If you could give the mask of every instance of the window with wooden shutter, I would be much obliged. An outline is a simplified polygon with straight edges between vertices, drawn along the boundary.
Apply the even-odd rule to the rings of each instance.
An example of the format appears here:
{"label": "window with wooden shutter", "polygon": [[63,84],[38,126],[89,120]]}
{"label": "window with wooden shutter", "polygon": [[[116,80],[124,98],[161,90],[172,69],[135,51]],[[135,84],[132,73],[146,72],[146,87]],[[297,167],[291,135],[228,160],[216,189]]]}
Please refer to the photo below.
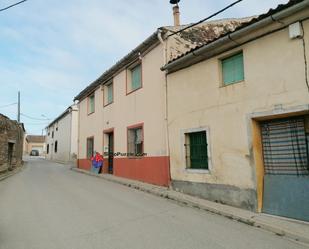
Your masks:
{"label": "window with wooden shutter", "polygon": [[227,85],[242,81],[244,80],[244,61],[243,54],[242,52],[222,60],[221,62],[222,64],[222,71],[223,85]]}
{"label": "window with wooden shutter", "polygon": [[186,132],[185,137],[186,143],[185,141],[186,160],[187,168],[192,169],[200,169],[207,170],[209,169],[208,160],[208,153],[207,136],[206,131],[199,131],[201,132],[197,132],[187,133]]}
{"label": "window with wooden shutter", "polygon": [[112,79],[110,82],[104,85],[103,90],[103,94],[104,106],[106,106],[112,103],[113,103],[114,99],[113,101],[114,93],[114,87]]}
{"label": "window with wooden shutter", "polygon": [[94,113],[95,111],[95,96],[93,93],[92,95],[88,97],[88,114]]}
{"label": "window with wooden shutter", "polygon": [[113,102],[113,83],[112,83],[108,85],[107,88],[107,103],[109,104]]}
{"label": "window with wooden shutter", "polygon": [[133,91],[138,89],[141,88],[142,84],[142,79],[141,64],[138,64],[138,65],[131,69],[131,90]]}
{"label": "window with wooden shutter", "polygon": [[94,139],[92,136],[91,138],[87,138],[87,159],[91,159],[91,158],[94,154]]}

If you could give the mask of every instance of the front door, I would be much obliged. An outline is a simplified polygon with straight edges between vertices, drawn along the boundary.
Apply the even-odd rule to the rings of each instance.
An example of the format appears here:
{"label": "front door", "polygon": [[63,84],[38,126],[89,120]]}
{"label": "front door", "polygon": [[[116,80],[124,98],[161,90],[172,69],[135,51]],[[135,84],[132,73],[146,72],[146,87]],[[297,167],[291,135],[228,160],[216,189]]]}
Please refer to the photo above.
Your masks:
{"label": "front door", "polygon": [[308,133],[308,123],[305,116],[268,121],[261,123],[263,149],[264,165],[265,170],[264,183],[263,212],[276,215],[302,220],[309,221],[309,178]]}
{"label": "front door", "polygon": [[8,168],[11,169],[12,167],[13,149],[14,151],[14,143],[8,143]]}
{"label": "front door", "polygon": [[113,132],[109,133],[108,134],[108,172],[109,174],[113,174],[113,167],[114,151],[114,136]]}

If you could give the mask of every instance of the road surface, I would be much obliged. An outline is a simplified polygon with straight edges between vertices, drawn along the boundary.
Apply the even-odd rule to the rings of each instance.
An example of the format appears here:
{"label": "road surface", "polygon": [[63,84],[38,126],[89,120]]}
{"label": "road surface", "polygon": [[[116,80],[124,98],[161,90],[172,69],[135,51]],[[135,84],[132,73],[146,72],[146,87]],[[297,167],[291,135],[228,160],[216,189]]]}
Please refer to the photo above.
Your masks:
{"label": "road surface", "polygon": [[249,249],[299,249],[308,248],[303,245],[265,231],[216,215],[188,207],[181,206],[168,200],[159,198],[143,192],[97,178],[71,171],[67,166],[49,162],[42,159],[31,159],[20,173],[0,182],[0,249],[123,249]]}

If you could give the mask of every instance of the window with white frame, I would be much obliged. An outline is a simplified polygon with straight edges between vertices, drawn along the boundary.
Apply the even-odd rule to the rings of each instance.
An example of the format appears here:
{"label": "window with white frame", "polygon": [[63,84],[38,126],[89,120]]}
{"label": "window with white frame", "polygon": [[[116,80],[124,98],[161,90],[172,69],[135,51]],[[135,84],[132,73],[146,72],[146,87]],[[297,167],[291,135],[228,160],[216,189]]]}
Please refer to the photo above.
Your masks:
{"label": "window with white frame", "polygon": [[189,132],[185,133],[185,151],[186,167],[187,169],[202,170],[209,170],[209,161],[207,133],[206,129],[201,131],[197,131]]}

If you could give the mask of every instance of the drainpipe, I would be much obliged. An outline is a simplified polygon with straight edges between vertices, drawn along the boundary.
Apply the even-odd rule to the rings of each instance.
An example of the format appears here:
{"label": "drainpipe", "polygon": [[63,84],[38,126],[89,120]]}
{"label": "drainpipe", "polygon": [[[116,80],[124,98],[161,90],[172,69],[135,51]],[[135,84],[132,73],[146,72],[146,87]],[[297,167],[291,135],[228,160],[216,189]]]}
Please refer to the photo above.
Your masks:
{"label": "drainpipe", "polygon": [[78,124],[77,139],[77,154],[76,163],[76,167],[79,168],[79,164],[80,152],[80,112],[81,114],[80,109],[80,104],[79,100],[78,103],[76,100],[75,104],[77,105],[78,109]]}
{"label": "drainpipe", "polygon": [[[165,92],[165,109],[164,116],[166,135],[165,139],[166,141],[166,151],[169,159],[168,162],[169,181],[171,182],[171,177],[170,158],[170,152],[169,137],[168,118],[168,86],[167,75],[166,73],[164,74],[165,80],[165,86],[164,84]],[[160,29],[158,29],[158,38],[161,43],[163,46],[163,64],[164,66],[167,62],[167,44],[168,40],[164,41],[164,40],[162,36],[162,30]]]}
{"label": "drainpipe", "polygon": [[[225,36],[220,39],[210,43],[204,46],[197,50],[192,52],[185,56],[169,64],[162,67],[162,70],[168,70],[173,68],[199,56],[209,53],[217,48],[227,44],[236,40],[248,34],[264,27],[273,23],[278,22],[284,25],[280,20],[285,18],[308,7],[309,5],[309,0],[304,0],[304,1],[280,12],[270,16],[255,23],[239,30],[234,32],[229,35]],[[237,44],[240,45],[242,44]]]}

